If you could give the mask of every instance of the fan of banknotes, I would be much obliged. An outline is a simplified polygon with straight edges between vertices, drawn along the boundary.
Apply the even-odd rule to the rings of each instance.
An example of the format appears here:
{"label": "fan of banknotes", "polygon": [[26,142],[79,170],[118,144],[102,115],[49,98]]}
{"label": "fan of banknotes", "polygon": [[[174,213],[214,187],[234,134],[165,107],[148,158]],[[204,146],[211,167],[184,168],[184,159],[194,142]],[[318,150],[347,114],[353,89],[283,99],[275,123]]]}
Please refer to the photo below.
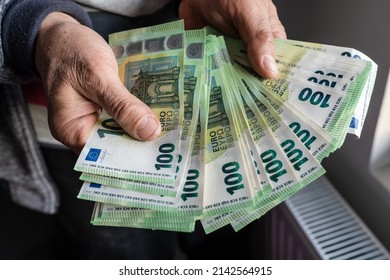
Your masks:
{"label": "fan of banknotes", "polygon": [[131,93],[147,104],[160,119],[163,133],[155,141],[143,142],[130,138],[106,111],[102,113],[76,163],[75,170],[82,172],[80,179],[84,181],[78,197],[96,202],[91,221],[95,225],[128,227],[191,232],[199,219],[207,234],[229,224],[237,231],[253,221],[325,173],[320,161],[342,146],[348,132],[360,137],[374,84],[377,66],[371,59],[359,51],[349,48],[289,40],[275,39],[275,55],[280,74],[274,79],[263,79],[253,70],[242,41],[223,36],[211,28],[185,31],[183,20],[160,25],[116,33],[109,36],[110,44],[117,58],[120,78]]}

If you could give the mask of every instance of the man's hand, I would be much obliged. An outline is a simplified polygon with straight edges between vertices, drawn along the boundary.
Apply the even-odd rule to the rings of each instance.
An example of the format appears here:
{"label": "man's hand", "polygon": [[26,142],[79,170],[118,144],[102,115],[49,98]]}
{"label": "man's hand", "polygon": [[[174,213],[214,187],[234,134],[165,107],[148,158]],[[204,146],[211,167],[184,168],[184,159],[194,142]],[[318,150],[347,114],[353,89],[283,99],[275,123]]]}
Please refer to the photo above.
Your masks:
{"label": "man's hand", "polygon": [[44,84],[48,102],[49,125],[51,132],[55,138],[76,152],[80,152],[86,141],[97,119],[102,107],[110,114],[124,130],[134,137],[141,140],[151,140],[157,137],[161,131],[160,122],[151,110],[142,102],[130,93],[121,82],[118,75],[118,67],[113,53],[111,49],[101,36],[89,28],[81,25],[74,18],[62,13],[52,13],[44,20],[39,33],[36,46],[36,65]]}
{"label": "man's hand", "polygon": [[268,78],[272,78],[276,76],[278,72],[274,59],[273,37],[286,38],[285,30],[278,17],[276,9],[271,0],[182,0],[179,7],[179,16],[184,20],[186,28],[200,28],[206,25],[211,25],[223,33],[230,36],[240,36],[247,46],[248,56],[253,68],[263,77]]}

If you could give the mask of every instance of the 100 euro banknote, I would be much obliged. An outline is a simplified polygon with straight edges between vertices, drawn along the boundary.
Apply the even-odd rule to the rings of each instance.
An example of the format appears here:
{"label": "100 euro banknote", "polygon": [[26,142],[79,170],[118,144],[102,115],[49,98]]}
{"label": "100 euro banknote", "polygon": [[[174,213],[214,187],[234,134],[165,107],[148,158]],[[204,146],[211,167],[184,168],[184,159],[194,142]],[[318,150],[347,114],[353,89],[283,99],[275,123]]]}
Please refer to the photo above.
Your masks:
{"label": "100 euro banknote", "polygon": [[[167,184],[175,188],[176,171],[180,150],[180,135],[184,114],[183,97],[183,61],[184,33],[183,22],[179,21],[156,27],[143,28],[122,33],[117,33],[110,36],[110,43],[118,58],[119,70],[121,79],[130,92],[149,106],[160,119],[162,130],[161,136],[155,141],[145,142],[138,141],[128,136],[106,112],[102,113],[89,138],[75,166],[75,170],[101,175],[114,176],[133,180]],[[151,153],[155,155],[146,157],[143,155]]]}

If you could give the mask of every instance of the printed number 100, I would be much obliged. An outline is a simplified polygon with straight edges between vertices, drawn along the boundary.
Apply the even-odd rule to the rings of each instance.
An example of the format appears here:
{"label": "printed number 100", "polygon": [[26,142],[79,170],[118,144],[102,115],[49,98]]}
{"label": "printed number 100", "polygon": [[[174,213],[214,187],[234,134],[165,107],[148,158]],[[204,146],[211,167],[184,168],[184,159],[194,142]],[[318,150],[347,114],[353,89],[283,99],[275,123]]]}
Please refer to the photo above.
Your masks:
{"label": "printed number 100", "polygon": [[162,153],[158,155],[156,159],[157,163],[155,164],[155,168],[158,170],[165,168],[166,169],[170,169],[172,168],[172,164],[174,157],[172,153],[175,151],[175,145],[170,143],[165,143],[167,144],[162,144],[159,148],[159,152]]}
{"label": "printed number 100", "polygon": [[305,101],[309,100],[309,102],[313,105],[318,105],[322,108],[324,108],[329,107],[329,103],[328,103],[331,96],[330,94],[326,94],[326,95],[322,92],[321,91],[317,91],[313,93],[312,89],[308,88],[304,88],[300,93],[298,97],[300,101]]}
{"label": "printed number 100", "polygon": [[226,190],[229,194],[233,195],[233,193],[237,190],[244,188],[244,184],[240,184],[242,180],[242,174],[238,173],[240,166],[238,162],[230,162],[223,165],[222,168],[223,173],[228,175],[224,178],[225,186],[229,186]]}

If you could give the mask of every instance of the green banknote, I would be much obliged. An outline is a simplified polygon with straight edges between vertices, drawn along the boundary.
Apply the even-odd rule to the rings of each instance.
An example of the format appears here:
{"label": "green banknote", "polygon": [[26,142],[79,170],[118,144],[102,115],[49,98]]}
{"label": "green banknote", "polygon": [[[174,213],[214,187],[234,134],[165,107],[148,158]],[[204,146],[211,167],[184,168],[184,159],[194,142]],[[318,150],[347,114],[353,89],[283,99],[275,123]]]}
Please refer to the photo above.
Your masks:
{"label": "green banknote", "polygon": [[160,220],[154,217],[144,218],[122,217],[112,217],[106,218],[102,216],[104,212],[104,204],[96,203],[92,214],[91,221],[92,225],[103,226],[128,227],[145,229],[158,230],[174,231],[181,232],[193,232],[195,228],[195,218],[182,219],[184,218],[172,220],[171,222],[166,222],[166,217]]}
{"label": "green banknote", "polygon": [[[275,43],[276,61],[281,74],[276,79],[268,80],[262,80],[264,85],[279,95],[288,87],[291,81],[300,80],[313,82],[319,86],[319,90],[328,88],[337,89],[346,95],[354,95],[354,99],[358,98],[357,105],[353,104],[354,110],[352,118],[349,123],[349,127],[348,132],[360,136],[373,87],[373,81],[375,78],[377,67],[373,61],[363,54],[352,49],[296,41],[275,39]],[[227,41],[231,55],[236,62],[245,66],[249,66],[245,48],[241,41],[229,38]],[[315,102],[321,98],[318,93],[315,97],[314,93],[310,98]],[[351,59],[351,53],[356,57],[362,57],[364,60]],[[320,104],[326,106],[325,102]],[[327,95],[322,99],[326,100]]]}
{"label": "green banknote", "polygon": [[220,214],[251,205],[253,204],[253,195],[250,185],[250,175],[248,176],[249,169],[244,169],[247,164],[246,159],[242,152],[242,144],[244,140],[242,137],[242,131],[238,131],[239,127],[235,125],[235,121],[233,113],[234,107],[229,100],[229,89],[224,81],[220,68],[222,63],[217,43],[214,36],[208,36],[206,39],[206,49],[208,53],[208,58],[211,65],[210,74],[210,95],[209,99],[206,135],[205,156],[206,162],[205,167],[206,171],[204,197],[204,216],[208,217]]}
{"label": "green banknote", "polygon": [[[236,65],[235,69],[240,80],[245,89],[243,92],[248,92],[255,100],[257,99],[262,100],[262,103],[267,104],[272,108],[296,135],[305,146],[319,162],[325,157],[337,149],[332,143],[336,140],[326,131],[296,110],[293,107],[277,98],[272,95],[266,93],[263,87],[259,84],[258,80]],[[262,125],[256,125],[256,121],[252,121],[258,128],[258,130],[261,130]]]}
{"label": "green banknote", "polygon": [[75,169],[79,171],[95,174],[134,180],[174,185],[176,177],[180,151],[180,139],[184,113],[183,65],[184,43],[184,26],[182,21],[162,25],[122,32],[110,35],[110,44],[117,56],[118,60],[120,78],[131,93],[148,105],[160,119],[162,130],[161,136],[154,141],[144,142],[138,141],[126,135],[110,116],[106,112],[102,113],[77,161]]}
{"label": "green banknote", "polygon": [[[338,58],[342,56],[359,60],[363,60],[371,63],[372,67],[369,75],[368,80],[363,90],[363,93],[360,98],[356,107],[354,117],[351,121],[350,127],[348,132],[356,135],[360,137],[363,127],[369,105],[375,82],[378,67],[376,63],[369,57],[363,53],[355,49],[351,48],[309,42],[305,42],[292,40],[286,40],[283,44],[288,44],[321,52],[325,54],[329,57],[334,56]],[[328,76],[328,73],[321,73],[319,74]],[[279,39],[275,39],[275,41],[277,44]]]}
{"label": "green banknote", "polygon": [[237,231],[254,221],[325,173],[320,161],[341,147],[348,132],[360,137],[376,77],[377,65],[368,57],[355,49],[275,38],[275,56],[280,75],[273,79],[263,79],[252,69],[243,41],[226,37],[209,26],[201,30],[184,31],[182,20],[161,25],[122,32],[110,36],[110,44],[118,60],[119,74],[128,90],[148,105],[160,119],[163,132],[158,139],[148,142],[137,141],[128,136],[107,113],[103,112],[74,168],[83,172],[80,177],[84,182],[77,197],[96,202],[91,221],[93,225],[127,227],[189,232],[194,231],[196,222],[200,221],[207,234],[229,224]]}

